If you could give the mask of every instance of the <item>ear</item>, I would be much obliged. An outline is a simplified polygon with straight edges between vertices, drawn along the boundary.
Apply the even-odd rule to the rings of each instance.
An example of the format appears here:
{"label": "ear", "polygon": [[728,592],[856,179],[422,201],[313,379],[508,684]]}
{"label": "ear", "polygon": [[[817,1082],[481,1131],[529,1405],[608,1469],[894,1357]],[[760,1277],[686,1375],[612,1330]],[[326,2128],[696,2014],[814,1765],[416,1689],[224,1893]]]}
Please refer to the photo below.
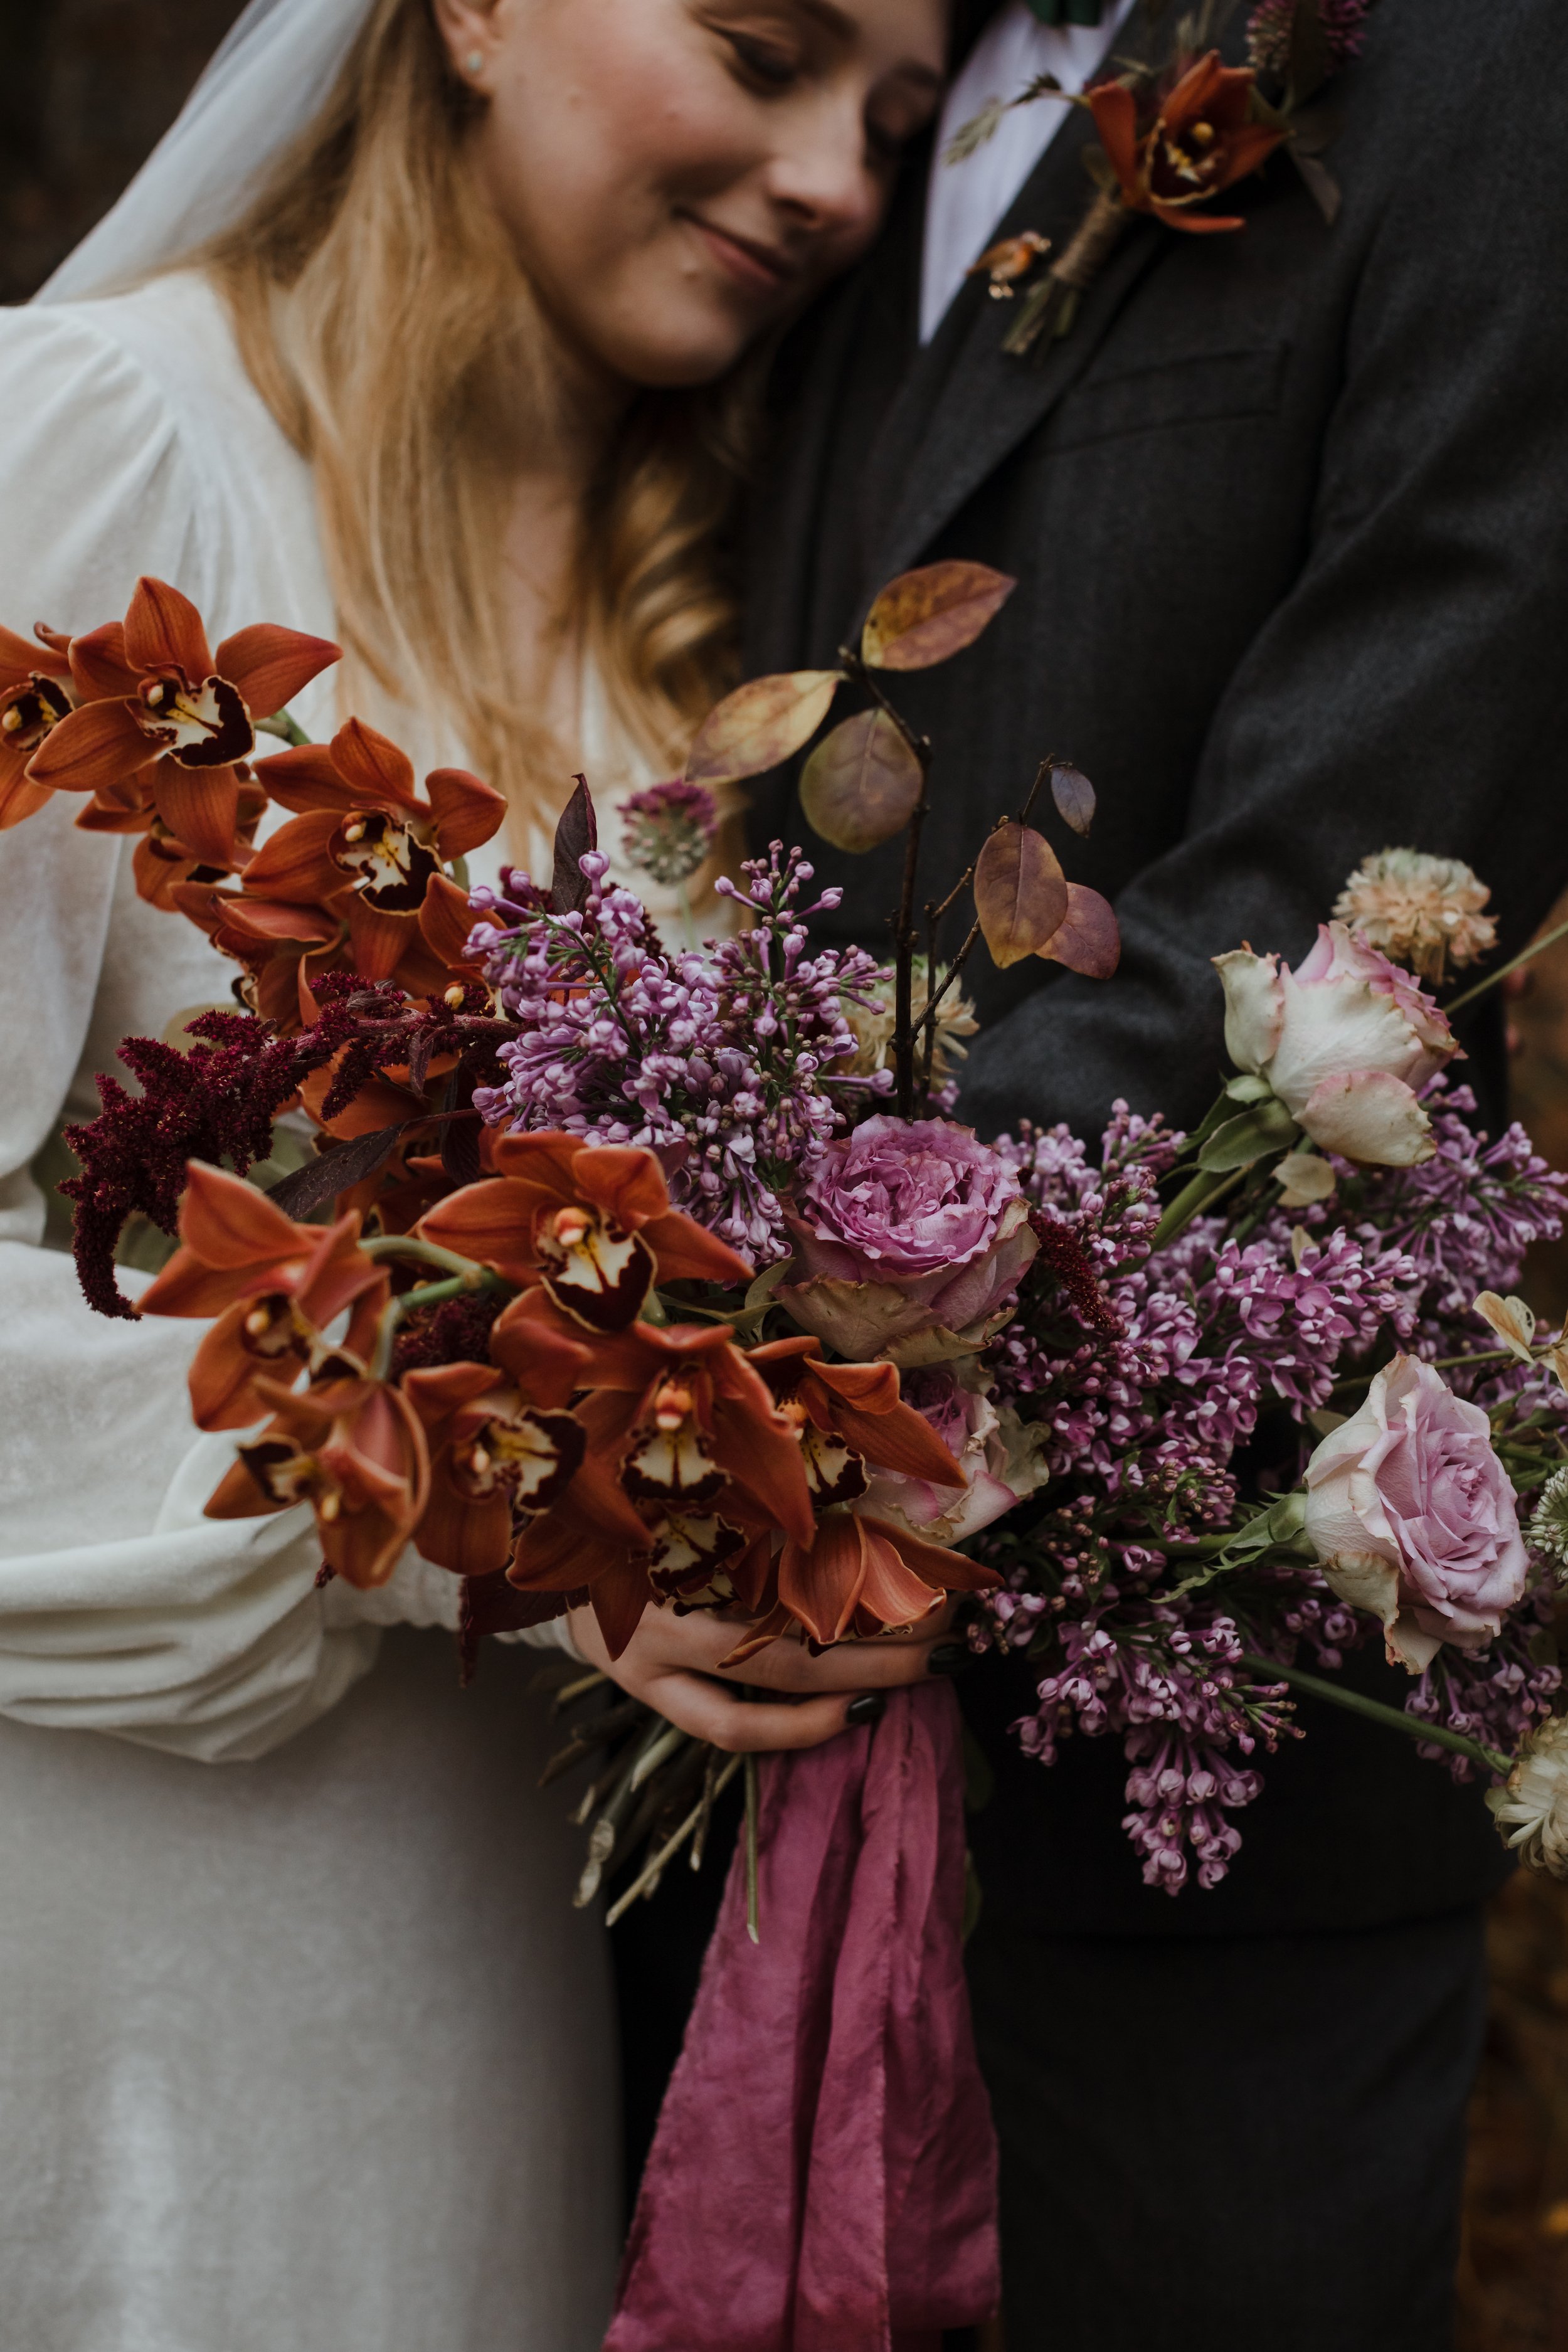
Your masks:
{"label": "ear", "polygon": [[495,0],[432,0],[433,15],[454,73],[464,84],[482,93],[490,86],[500,37],[500,10]]}

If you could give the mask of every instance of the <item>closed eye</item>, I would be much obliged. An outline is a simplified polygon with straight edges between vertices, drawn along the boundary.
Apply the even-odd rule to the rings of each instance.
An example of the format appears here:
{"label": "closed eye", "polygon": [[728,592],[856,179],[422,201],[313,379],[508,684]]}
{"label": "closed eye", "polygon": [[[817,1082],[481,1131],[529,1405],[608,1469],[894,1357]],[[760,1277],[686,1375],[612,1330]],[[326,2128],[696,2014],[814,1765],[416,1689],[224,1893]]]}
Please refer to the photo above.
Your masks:
{"label": "closed eye", "polygon": [[755,36],[736,30],[724,30],[722,37],[734,53],[738,78],[750,88],[762,89],[765,93],[777,93],[792,88],[800,76],[799,58]]}

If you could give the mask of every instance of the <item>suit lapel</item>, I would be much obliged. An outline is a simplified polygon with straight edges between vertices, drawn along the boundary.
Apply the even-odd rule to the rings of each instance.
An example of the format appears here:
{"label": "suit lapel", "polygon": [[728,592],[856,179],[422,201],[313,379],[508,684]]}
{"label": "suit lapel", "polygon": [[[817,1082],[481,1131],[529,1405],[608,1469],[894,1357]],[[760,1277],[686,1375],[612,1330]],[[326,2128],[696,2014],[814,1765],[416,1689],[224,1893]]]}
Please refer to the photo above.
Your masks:
{"label": "suit lapel", "polygon": [[[862,509],[862,544],[873,552],[864,586],[866,603],[886,581],[910,567],[1026,436],[1038,426],[1082,373],[1133,287],[1163,247],[1163,233],[1151,220],[1133,221],[1082,306],[1069,334],[1020,359],[1001,349],[1016,313],[1016,303],[992,300],[984,280],[969,280],[913,369],[882,429],[867,473]],[[1091,117],[1076,106],[997,229],[998,239],[1031,227],[1049,236],[1058,254],[1076,228],[1094,192],[1082,159],[1096,139]],[[1131,54],[1142,44],[1129,39],[1117,43],[1118,55]]]}

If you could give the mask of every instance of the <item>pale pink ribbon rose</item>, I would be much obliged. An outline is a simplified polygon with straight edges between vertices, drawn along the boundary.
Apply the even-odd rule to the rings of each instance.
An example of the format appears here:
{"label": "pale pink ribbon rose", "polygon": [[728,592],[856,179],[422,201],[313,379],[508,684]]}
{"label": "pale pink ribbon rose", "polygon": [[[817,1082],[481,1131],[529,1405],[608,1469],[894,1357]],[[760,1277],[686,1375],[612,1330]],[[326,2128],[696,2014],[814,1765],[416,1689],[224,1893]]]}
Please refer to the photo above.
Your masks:
{"label": "pale pink ribbon rose", "polygon": [[1046,1433],[1037,1425],[1025,1424],[1009,1407],[998,1412],[991,1397],[992,1380],[973,1360],[905,1373],[901,1397],[921,1413],[958,1462],[965,1480],[961,1490],[870,1467],[869,1487],[860,1508],[927,1541],[949,1548],[981,1531],[1037,1489],[1049,1475],[1044,1457]]}
{"label": "pale pink ribbon rose", "polygon": [[1263,1077],[1319,1148],[1368,1165],[1408,1166],[1433,1156],[1429,1120],[1418,1099],[1419,1091],[1459,1051],[1445,1014],[1409,973],[1360,940],[1341,922],[1321,926],[1316,948],[1295,971],[1283,968],[1279,957],[1237,950],[1215,959],[1226,996],[1226,1046],[1239,1070]]}
{"label": "pale pink ribbon rose", "polygon": [[1378,1616],[1384,1627],[1390,1660],[1421,1673],[1444,1642],[1462,1649],[1478,1649],[1499,1634],[1503,1615],[1520,1601],[1528,1582],[1529,1564],[1510,1480],[1492,1447],[1488,1416],[1480,1408],[1458,1397],[1430,1364],[1401,1355],[1374,1377],[1362,1409],[1321,1441],[1308,1467],[1305,1528],[1331,1589],[1347,1602]]}

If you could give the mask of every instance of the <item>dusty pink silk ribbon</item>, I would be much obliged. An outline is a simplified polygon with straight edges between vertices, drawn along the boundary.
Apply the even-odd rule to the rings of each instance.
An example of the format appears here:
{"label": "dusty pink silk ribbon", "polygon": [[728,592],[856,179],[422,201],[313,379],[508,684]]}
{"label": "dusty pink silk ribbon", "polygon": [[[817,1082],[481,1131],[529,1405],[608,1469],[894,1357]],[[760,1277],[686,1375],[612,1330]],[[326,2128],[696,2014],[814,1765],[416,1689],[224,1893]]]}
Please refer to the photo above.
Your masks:
{"label": "dusty pink silk ribbon", "polygon": [[893,1695],[880,1724],[763,1766],[760,1836],[760,1947],[746,1936],[743,1851],[737,1853],[680,2059],[667,2095],[641,2191],[605,2352],[926,2352],[943,2329],[981,2323],[998,2305],[994,2137],[973,2047],[960,1945],[964,1864],[959,1717],[952,1688],[935,1685]]}

